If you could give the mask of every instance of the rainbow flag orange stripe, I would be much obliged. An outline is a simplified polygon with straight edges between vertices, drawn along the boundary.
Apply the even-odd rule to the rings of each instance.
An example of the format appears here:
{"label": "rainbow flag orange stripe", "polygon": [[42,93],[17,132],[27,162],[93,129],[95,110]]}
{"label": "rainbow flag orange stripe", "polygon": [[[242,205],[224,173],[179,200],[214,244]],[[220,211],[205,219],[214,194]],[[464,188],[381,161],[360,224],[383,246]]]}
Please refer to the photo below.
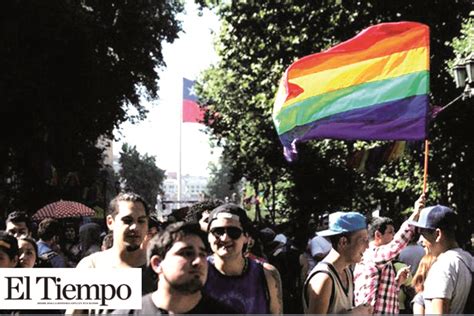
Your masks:
{"label": "rainbow flag orange stripe", "polygon": [[295,144],[310,139],[332,138],[337,139],[388,140],[417,140],[426,138],[429,84],[429,27],[423,24],[412,22],[398,22],[396,23],[384,23],[367,28],[352,39],[335,46],[326,51],[304,57],[292,64],[286,71],[280,84],[273,110],[273,117],[278,134],[284,146],[287,158],[291,159],[291,152],[296,155]]}

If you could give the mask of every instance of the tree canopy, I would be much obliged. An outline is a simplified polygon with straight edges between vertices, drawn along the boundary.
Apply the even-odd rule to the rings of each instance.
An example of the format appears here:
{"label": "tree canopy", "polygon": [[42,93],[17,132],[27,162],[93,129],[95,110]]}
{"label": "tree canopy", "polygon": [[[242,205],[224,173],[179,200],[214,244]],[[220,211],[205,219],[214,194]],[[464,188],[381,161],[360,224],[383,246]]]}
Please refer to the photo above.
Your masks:
{"label": "tree canopy", "polygon": [[163,193],[161,187],[165,177],[165,171],[157,167],[155,157],[147,154],[142,155],[137,151],[136,146],[131,146],[125,143],[122,147],[119,160],[121,166],[120,173],[121,180],[124,185],[126,190],[132,191],[141,195],[153,210],[155,206],[158,193]]}
{"label": "tree canopy", "polygon": [[180,0],[166,0],[151,1],[145,0],[127,1],[53,0],[49,1],[9,0],[2,3],[0,37],[2,44],[0,48],[0,88],[2,99],[1,115],[7,120],[0,128],[2,139],[0,146],[0,203],[4,212],[16,208],[32,211],[55,199],[66,198],[81,200],[82,189],[94,182],[101,167],[102,150],[95,146],[99,137],[113,139],[112,130],[125,120],[137,121],[145,116],[146,112],[139,99],[157,97],[159,76],[156,69],[165,66],[161,50],[163,41],[173,42],[182,26],[176,18],[177,13],[184,11]]}
{"label": "tree canopy", "polygon": [[[429,25],[431,32],[431,105],[443,105],[458,95],[444,62],[454,57],[453,51],[447,43],[459,34],[463,18],[469,14],[471,3],[467,0],[450,1],[450,9],[446,11],[446,2],[441,0],[403,1],[328,1],[237,1],[218,3],[210,2],[222,21],[221,30],[216,43],[216,48],[220,58],[218,64],[203,73],[198,91],[202,103],[207,105],[206,123],[214,140],[223,145],[225,158],[231,163],[231,170],[236,180],[243,176],[258,186],[272,184],[286,198],[280,207],[292,210],[294,215],[308,220],[310,214],[351,208],[367,213],[380,207],[383,214],[396,215],[410,207],[421,192],[422,164],[422,142],[409,144],[409,153],[400,160],[384,163],[374,160],[375,167],[368,172],[358,173],[346,163],[358,150],[386,146],[386,143],[377,142],[313,141],[299,146],[300,160],[291,165],[284,161],[281,147],[271,119],[273,101],[279,80],[286,68],[296,59],[318,52],[354,36],[364,28],[381,22],[402,21],[416,21]],[[443,113],[430,125],[431,154],[430,159],[430,202],[453,203],[467,212],[473,207],[466,203],[472,195],[467,192],[467,183],[472,183],[472,172],[462,175],[462,168],[473,168],[467,166],[473,150],[471,136],[473,109],[467,109],[466,100],[459,110]],[[462,195],[456,200],[449,199],[455,192]]]}
{"label": "tree canopy", "polygon": [[231,199],[235,197],[236,202],[240,200],[240,183],[232,184],[231,177],[230,168],[228,163],[225,160],[221,159],[218,163],[210,163],[209,167],[210,171],[210,177],[207,186],[207,194],[213,199],[218,199],[224,201],[226,198]]}

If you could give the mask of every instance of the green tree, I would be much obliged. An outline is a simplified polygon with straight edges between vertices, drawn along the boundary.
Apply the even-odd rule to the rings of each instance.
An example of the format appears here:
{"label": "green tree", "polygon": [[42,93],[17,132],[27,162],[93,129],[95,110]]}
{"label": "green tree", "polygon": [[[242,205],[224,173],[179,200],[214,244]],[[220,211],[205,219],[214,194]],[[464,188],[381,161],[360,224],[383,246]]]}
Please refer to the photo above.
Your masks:
{"label": "green tree", "polygon": [[207,186],[207,193],[211,198],[223,200],[223,201],[227,198],[231,200],[236,200],[233,202],[239,203],[240,199],[241,199],[240,188],[241,187],[240,183],[234,183],[231,181],[232,177],[231,170],[228,163],[221,158],[218,163],[210,163],[209,167],[210,173],[210,177]]}
{"label": "green tree", "polygon": [[[441,201],[454,207],[460,215],[464,224],[459,226],[458,237],[462,244],[470,245],[473,232],[474,214],[472,183],[474,183],[474,145],[472,120],[474,116],[472,97],[460,100],[455,104],[439,114],[438,124],[439,128],[443,128],[443,134],[435,138],[434,144],[438,149],[433,155],[431,167],[434,171],[433,176],[434,180],[443,188]],[[451,44],[455,56],[447,63],[450,67],[446,68],[449,72],[455,60],[461,60],[474,55],[474,11],[471,11],[469,18],[464,19],[461,32],[452,39]],[[462,93],[458,89],[457,94]]]}
{"label": "green tree", "polygon": [[[446,2],[442,0],[402,1],[329,1],[267,1],[225,2],[213,5],[222,22],[221,31],[215,46],[221,60],[203,74],[198,92],[202,102],[208,105],[207,122],[211,136],[223,146],[226,159],[232,163],[232,173],[238,178],[242,176],[259,188],[260,184],[277,183],[276,187],[285,195],[290,209],[301,222],[307,222],[310,213],[346,209],[355,209],[368,212],[380,205],[384,213],[397,215],[412,205],[420,191],[421,174],[420,169],[421,146],[415,145],[411,155],[407,155],[401,162],[389,164],[381,168],[374,174],[359,174],[347,167],[346,160],[358,149],[359,143],[325,140],[306,143],[299,146],[300,160],[293,164],[287,164],[283,159],[281,146],[275,132],[271,118],[273,100],[279,80],[285,69],[296,59],[322,50],[352,37],[368,26],[382,22],[410,20],[421,22],[431,26],[431,100],[433,104],[446,104],[455,94],[450,77],[443,63],[454,56],[446,43],[459,34],[462,18],[468,14],[471,5],[469,0],[450,1],[450,10],[446,10]],[[431,163],[431,192],[440,192],[445,183],[439,181],[452,166],[445,161],[443,142],[450,142],[453,123],[445,117],[436,121],[430,129],[430,137],[433,141]],[[429,197],[438,197],[441,202],[444,196],[433,194]],[[378,143],[364,143],[365,147]],[[460,114],[452,114],[459,120]],[[466,120],[472,119],[470,112]],[[446,154],[455,152],[454,148]],[[465,125],[469,130],[474,127]]]}
{"label": "green tree", "polygon": [[[0,148],[0,204],[4,209],[19,208],[32,211],[53,200],[61,198],[82,199],[82,189],[92,184],[99,175],[102,151],[95,146],[99,136],[113,139],[112,130],[125,120],[137,121],[145,116],[146,110],[140,103],[140,98],[153,98],[157,96],[159,75],[156,69],[164,66],[162,52],[162,41],[173,42],[182,26],[175,16],[184,9],[180,0],[145,0],[127,1],[105,0],[101,1],[79,0],[66,1],[60,0],[42,1],[8,0],[2,3],[0,37],[2,44],[0,48],[0,94],[2,98],[1,114],[8,122],[0,125],[2,140]],[[68,179],[79,180],[71,184]]]}
{"label": "green tree", "polygon": [[165,171],[157,167],[155,157],[147,154],[142,155],[137,151],[136,146],[131,146],[125,143],[122,147],[119,160],[121,168],[119,173],[123,184],[125,185],[125,189],[135,192],[141,195],[150,206],[153,210],[156,203],[156,198],[159,193],[163,193],[161,187],[165,177]]}
{"label": "green tree", "polygon": [[[453,39],[450,45],[453,49],[457,60],[461,60],[467,58],[474,53],[474,10],[470,12],[469,18],[465,19],[464,23],[462,24],[462,28],[460,34]],[[452,68],[454,61],[450,61],[448,64],[448,69]]]}

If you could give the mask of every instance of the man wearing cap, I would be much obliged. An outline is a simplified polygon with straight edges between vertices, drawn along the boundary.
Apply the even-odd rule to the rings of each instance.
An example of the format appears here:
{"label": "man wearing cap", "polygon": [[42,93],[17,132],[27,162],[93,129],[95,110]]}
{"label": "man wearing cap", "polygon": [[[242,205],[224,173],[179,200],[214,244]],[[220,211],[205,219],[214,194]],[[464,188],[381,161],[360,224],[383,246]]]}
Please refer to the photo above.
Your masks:
{"label": "man wearing cap", "polygon": [[472,280],[472,271],[474,270],[473,257],[468,253],[460,248],[455,238],[455,232],[457,228],[457,214],[447,206],[438,205],[425,208],[421,211],[419,221],[412,223],[419,228],[423,243],[429,253],[438,258],[430,269],[425,282],[423,296],[426,314],[454,314],[463,313],[471,286]]}
{"label": "man wearing cap", "polygon": [[392,219],[384,217],[377,217],[373,218],[369,226],[369,237],[370,241],[369,248],[364,253],[363,259],[356,266],[354,270],[355,284],[355,304],[370,304],[374,309],[374,314],[399,314],[399,295],[400,287],[406,280],[409,274],[409,267],[405,267],[397,272],[392,262],[397,256],[408,244],[414,235],[415,227],[409,223],[417,220],[424,203],[424,194],[415,202],[414,211],[408,220],[403,223],[396,234]]}
{"label": "man wearing cap", "polygon": [[332,247],[330,243],[324,237],[317,235],[310,240],[309,245],[311,255],[316,261],[317,262],[321,261],[330,251]]}
{"label": "man wearing cap", "polygon": [[368,246],[368,237],[366,220],[364,216],[356,212],[337,212],[329,215],[329,229],[324,231],[318,232],[318,236],[329,237],[332,245],[332,249],[326,257],[313,268],[305,282],[303,289],[303,302],[306,314],[338,314],[342,313],[363,314],[371,314],[372,310],[370,305],[361,305],[354,308],[353,297],[353,277],[350,266],[360,261],[364,252]]}
{"label": "man wearing cap", "polygon": [[237,205],[231,204],[224,204],[213,210],[209,216],[208,238],[213,254],[209,259],[208,278],[205,286],[204,293],[223,303],[233,307],[238,313],[247,314],[282,314],[283,310],[281,281],[277,269],[272,265],[265,263],[260,263],[252,259],[244,257],[244,248],[248,241],[248,233],[251,223],[245,211]]}

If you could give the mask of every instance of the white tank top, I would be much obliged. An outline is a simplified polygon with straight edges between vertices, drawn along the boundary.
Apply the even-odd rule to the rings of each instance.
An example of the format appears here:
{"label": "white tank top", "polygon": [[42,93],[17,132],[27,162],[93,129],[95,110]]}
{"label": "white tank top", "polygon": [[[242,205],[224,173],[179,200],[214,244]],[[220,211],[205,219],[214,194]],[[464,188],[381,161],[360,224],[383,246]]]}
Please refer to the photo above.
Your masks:
{"label": "white tank top", "polygon": [[353,299],[354,287],[352,271],[347,267],[344,271],[348,280],[348,288],[345,289],[333,265],[327,262],[319,262],[309,274],[304,284],[303,293],[303,303],[305,311],[308,309],[309,305],[307,294],[307,288],[312,277],[318,273],[325,273],[329,275],[333,283],[331,295],[327,314],[339,314],[353,308]]}

